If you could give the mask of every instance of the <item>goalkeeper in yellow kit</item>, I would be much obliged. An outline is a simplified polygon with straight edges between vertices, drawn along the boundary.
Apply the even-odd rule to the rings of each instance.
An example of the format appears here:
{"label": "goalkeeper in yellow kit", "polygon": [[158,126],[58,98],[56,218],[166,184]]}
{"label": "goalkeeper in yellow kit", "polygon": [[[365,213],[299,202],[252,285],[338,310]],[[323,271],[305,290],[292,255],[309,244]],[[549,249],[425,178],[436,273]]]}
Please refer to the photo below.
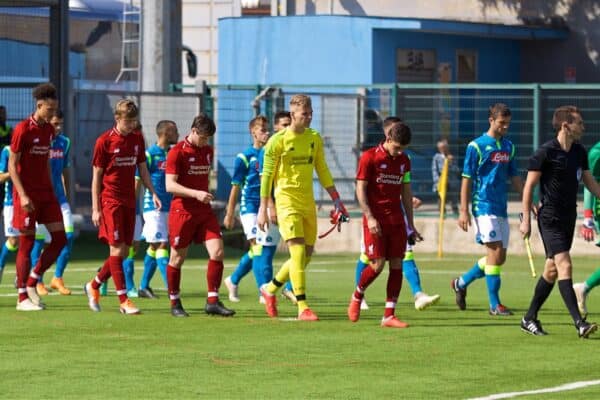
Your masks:
{"label": "goalkeeper in yellow kit", "polygon": [[[282,266],[272,281],[261,286],[261,293],[265,299],[265,308],[270,317],[278,316],[275,292],[290,279],[298,302],[298,320],[307,321],[315,321],[319,318],[308,306],[306,299],[305,269],[310,261],[317,235],[317,221],[316,208],[313,191],[313,174],[315,170],[320,182],[330,195],[335,204],[336,212],[347,217],[347,212],[340,199],[324,156],[322,137],[317,131],[309,128],[312,117],[311,98],[305,95],[294,95],[290,101],[291,125],[271,137],[265,147],[261,182],[260,203],[257,219],[258,228],[265,231],[269,222],[278,223],[281,235],[288,245],[290,257]],[[268,210],[270,197],[274,188],[275,210]]]}

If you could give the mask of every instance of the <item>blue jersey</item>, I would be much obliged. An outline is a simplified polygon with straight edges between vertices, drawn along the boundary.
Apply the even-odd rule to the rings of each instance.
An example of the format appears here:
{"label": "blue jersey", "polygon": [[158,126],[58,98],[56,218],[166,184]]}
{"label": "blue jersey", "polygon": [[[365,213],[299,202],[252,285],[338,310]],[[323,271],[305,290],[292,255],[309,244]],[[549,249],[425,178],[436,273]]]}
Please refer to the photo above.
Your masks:
{"label": "blue jersey", "polygon": [[[10,153],[10,146],[6,146],[1,150],[0,157],[0,173],[4,173],[8,172],[8,161]],[[5,183],[5,187],[4,206],[13,206],[13,186],[12,182],[9,178]]]}
{"label": "blue jersey", "polygon": [[[151,180],[157,195],[162,203],[161,212],[169,212],[172,198],[172,194],[166,191],[165,173],[167,153],[169,151],[163,149],[156,144],[154,144],[146,150],[146,161]],[[146,188],[144,192],[143,205],[143,212],[155,210],[151,192]]]}
{"label": "blue jersey", "polygon": [[250,147],[243,152],[238,154],[234,163],[234,172],[232,180],[232,185],[237,185],[241,187],[241,195],[240,214],[257,213],[260,203],[260,162],[259,154],[263,154],[262,149],[258,149]]}
{"label": "blue jersey", "polygon": [[59,133],[51,142],[49,151],[50,165],[52,183],[55,195],[60,205],[68,202],[67,199],[63,183],[63,170],[70,167],[69,156],[71,143],[69,138]]}
{"label": "blue jersey", "polygon": [[507,179],[518,175],[515,158],[515,148],[510,140],[503,138],[496,140],[486,133],[470,142],[467,147],[462,176],[472,180],[472,216],[493,215],[500,217],[507,217]]}

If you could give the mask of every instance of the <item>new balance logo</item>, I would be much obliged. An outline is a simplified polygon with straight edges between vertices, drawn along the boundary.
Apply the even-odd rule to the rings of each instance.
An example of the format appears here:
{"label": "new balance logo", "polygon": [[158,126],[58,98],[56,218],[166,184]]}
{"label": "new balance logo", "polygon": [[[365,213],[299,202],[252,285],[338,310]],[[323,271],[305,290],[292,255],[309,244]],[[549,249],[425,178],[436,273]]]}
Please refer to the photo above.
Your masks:
{"label": "new balance logo", "polygon": [[115,154],[120,153],[120,149],[119,148],[115,148],[117,149],[114,149],[113,153]]}

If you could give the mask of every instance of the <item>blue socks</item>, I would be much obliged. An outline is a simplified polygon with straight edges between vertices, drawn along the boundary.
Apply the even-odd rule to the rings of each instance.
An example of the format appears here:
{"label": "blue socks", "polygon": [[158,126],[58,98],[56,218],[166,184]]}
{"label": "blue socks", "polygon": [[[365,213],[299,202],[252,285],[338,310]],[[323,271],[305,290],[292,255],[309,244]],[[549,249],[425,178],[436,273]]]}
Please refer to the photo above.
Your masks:
{"label": "blue socks", "polygon": [[267,246],[255,245],[253,249],[252,269],[258,288],[263,284],[270,282],[273,276],[272,265],[272,261],[276,250],[276,246]]}
{"label": "blue socks", "polygon": [[414,260],[414,255],[412,251],[407,251],[404,258],[403,263],[403,274],[410,286],[413,297],[418,293],[422,292],[419,273],[417,266]]}
{"label": "blue socks", "polygon": [[483,278],[485,275],[484,271],[485,267],[486,257],[483,257],[477,261],[472,268],[459,278],[458,286],[462,289],[466,288],[472,282],[477,279]]}
{"label": "blue socks", "polygon": [[134,258],[136,253],[133,246],[129,248],[129,252],[128,257],[123,260],[122,264],[125,280],[126,287],[127,291],[129,291],[135,288],[134,278]]}
{"label": "blue socks", "polygon": [[145,254],[144,259],[144,268],[139,288],[142,289],[147,289],[154,274],[157,268],[156,251],[149,247],[148,247]]}
{"label": "blue socks", "polygon": [[42,237],[41,239],[37,238],[35,240],[34,245],[30,254],[31,254],[31,268],[35,267],[40,257],[43,250],[45,244],[44,242],[44,238]]}
{"label": "blue socks", "polygon": [[234,271],[231,276],[231,281],[234,285],[238,285],[241,280],[245,275],[249,273],[252,268],[252,263],[253,265],[252,258],[253,258],[252,249],[251,249],[242,256],[238,265]]}
{"label": "blue socks", "polygon": [[361,275],[364,270],[368,265],[370,261],[366,254],[362,253],[361,254],[357,262],[355,272],[355,286],[358,286],[360,279]]}
{"label": "blue socks", "polygon": [[16,253],[18,246],[12,247],[7,240],[2,247],[2,249],[0,252],[0,269],[3,269],[6,264],[6,260],[8,255],[12,253]]}
{"label": "blue socks", "polygon": [[161,274],[164,283],[164,287],[168,289],[167,272],[167,268],[169,260],[169,253],[168,249],[156,249],[156,264]]}
{"label": "blue socks", "polygon": [[74,239],[74,233],[69,231],[66,235],[67,239],[67,243],[60,253],[56,261],[56,265],[55,276],[57,278],[62,278],[70,257]]}
{"label": "blue socks", "polygon": [[500,266],[492,265],[485,265],[485,273],[489,300],[491,309],[495,309],[500,303],[499,296],[499,292],[501,284],[501,280],[500,275],[501,270]]}

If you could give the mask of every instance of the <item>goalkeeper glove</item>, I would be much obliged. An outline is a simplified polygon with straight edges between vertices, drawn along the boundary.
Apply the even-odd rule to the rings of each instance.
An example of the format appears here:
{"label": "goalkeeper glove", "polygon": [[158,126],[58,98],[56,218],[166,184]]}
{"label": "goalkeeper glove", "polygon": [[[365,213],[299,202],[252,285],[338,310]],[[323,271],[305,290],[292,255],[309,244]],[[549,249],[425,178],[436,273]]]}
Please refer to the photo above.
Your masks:
{"label": "goalkeeper glove", "polygon": [[[340,214],[344,217],[343,218],[347,220],[349,217],[349,215],[345,207],[340,198],[339,193],[335,190],[331,193],[331,197],[334,203],[335,211],[335,212]],[[343,219],[342,222],[346,222]]]}
{"label": "goalkeeper glove", "polygon": [[585,241],[594,241],[594,235],[596,231],[595,222],[594,224],[593,214],[592,210],[586,209],[584,212],[584,220],[582,225],[580,229],[580,232]]}

